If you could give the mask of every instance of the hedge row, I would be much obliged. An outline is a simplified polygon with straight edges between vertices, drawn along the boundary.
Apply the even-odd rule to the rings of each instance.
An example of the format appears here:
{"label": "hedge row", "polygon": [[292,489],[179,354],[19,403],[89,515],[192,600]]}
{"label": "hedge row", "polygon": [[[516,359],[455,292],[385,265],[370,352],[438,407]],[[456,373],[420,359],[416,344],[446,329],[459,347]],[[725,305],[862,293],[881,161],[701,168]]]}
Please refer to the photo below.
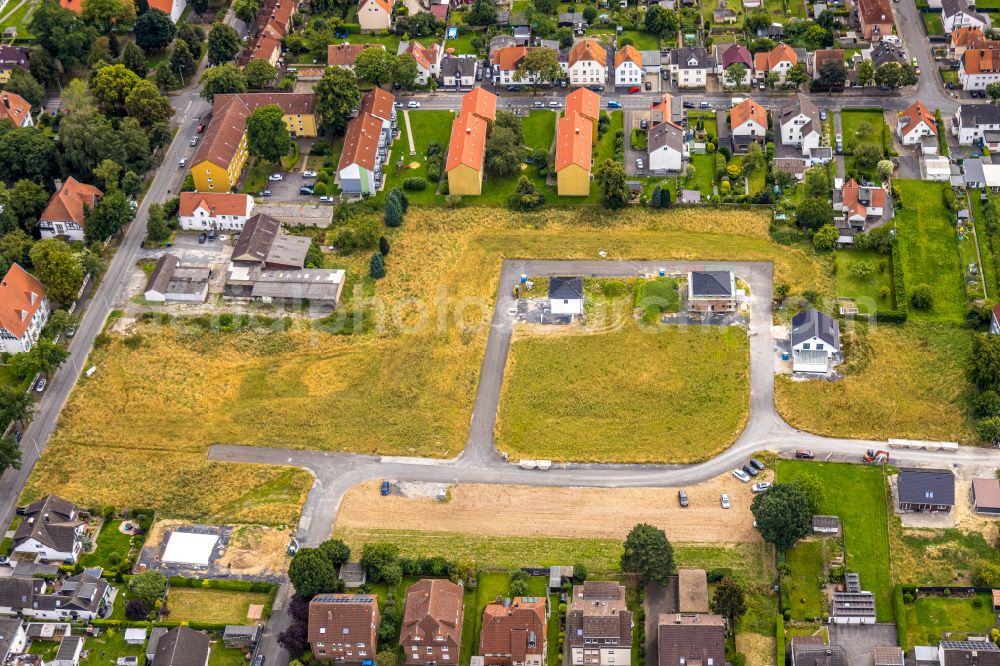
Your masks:
{"label": "hedge row", "polygon": [[776,644],[776,662],[777,666],[785,666],[786,660],[786,655],[784,629],[784,617],[779,613],[776,617],[776,628],[775,632]]}
{"label": "hedge row", "polygon": [[894,609],[896,620],[898,642],[901,648],[905,653],[908,649],[907,632],[907,624],[903,598],[903,590],[901,585],[897,584],[894,588],[893,597]]}
{"label": "hedge row", "polygon": [[896,241],[893,246],[892,252],[890,256],[892,261],[896,306],[896,310],[880,310],[877,314],[877,320],[880,322],[895,323],[905,323],[908,317],[908,309],[907,294],[905,285],[901,258],[898,255],[898,241]]}
{"label": "hedge row", "polygon": [[207,631],[223,631],[228,624],[224,623],[209,623],[165,620],[153,622],[104,619],[95,619],[90,621],[90,624],[100,627],[115,628],[140,628],[163,627],[170,628],[178,626],[187,626],[193,629]]}
{"label": "hedge row", "polygon": [[260,593],[272,593],[277,589],[277,585],[266,582],[224,579],[209,579],[189,578],[177,576],[172,576],[168,580],[171,587],[199,588]]}

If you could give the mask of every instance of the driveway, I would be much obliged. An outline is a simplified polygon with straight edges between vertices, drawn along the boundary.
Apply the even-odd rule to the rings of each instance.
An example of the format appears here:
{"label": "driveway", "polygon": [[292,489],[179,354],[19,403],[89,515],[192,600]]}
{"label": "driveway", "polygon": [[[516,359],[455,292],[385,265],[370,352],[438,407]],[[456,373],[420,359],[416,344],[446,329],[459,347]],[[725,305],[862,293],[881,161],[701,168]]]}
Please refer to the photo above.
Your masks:
{"label": "driveway", "polygon": [[[630,110],[625,110],[623,115],[624,129],[624,165],[628,176],[638,176],[647,175],[648,171],[649,163],[648,151],[633,149],[631,144],[632,128],[639,128],[641,120],[645,117],[646,113]],[[640,171],[637,166],[636,159],[643,159],[644,169]]]}
{"label": "driveway", "polygon": [[655,584],[649,584],[645,587],[644,600],[646,641],[645,645],[646,663],[656,663],[658,656],[658,619],[661,614],[670,614],[678,612],[677,601],[677,577],[671,577],[665,587]]}
{"label": "driveway", "polygon": [[875,647],[891,647],[898,646],[896,626],[892,624],[858,625],[829,624],[830,645],[839,645],[846,653],[849,666],[874,666],[874,658],[872,652]]}

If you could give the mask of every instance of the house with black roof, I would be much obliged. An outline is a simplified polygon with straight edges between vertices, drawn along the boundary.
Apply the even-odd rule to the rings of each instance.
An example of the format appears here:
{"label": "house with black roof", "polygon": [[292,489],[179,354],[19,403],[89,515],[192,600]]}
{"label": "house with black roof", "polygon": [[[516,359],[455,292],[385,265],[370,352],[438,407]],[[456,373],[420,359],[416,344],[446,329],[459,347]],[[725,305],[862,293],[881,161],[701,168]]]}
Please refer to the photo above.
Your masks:
{"label": "house with black roof", "polygon": [[736,297],[735,276],[732,271],[693,271],[688,274],[688,289],[687,308],[688,312],[713,313],[735,312],[736,308]]}
{"label": "house with black roof", "polygon": [[791,324],[791,344],[793,360],[793,372],[814,373],[824,374],[828,372],[835,357],[839,355],[841,350],[839,325],[832,317],[811,308],[794,315]]}
{"label": "house with black roof", "polygon": [[82,544],[84,525],[79,515],[80,511],[75,505],[54,495],[49,495],[25,507],[24,517],[14,534],[14,545],[13,552],[35,555],[36,560],[60,562],[75,562],[82,551]]}
{"label": "house with black roof", "polygon": [[573,317],[583,314],[584,300],[582,277],[552,277],[549,281],[548,295],[551,315],[569,315]]}
{"label": "house with black roof", "polygon": [[900,468],[897,484],[898,506],[900,511],[905,512],[942,511],[946,512],[951,511],[955,503],[955,476],[950,470],[938,469],[928,469]]}
{"label": "house with black roof", "polygon": [[156,650],[151,661],[151,666],[207,666],[210,653],[210,643],[208,635],[185,626],[178,626],[167,631],[158,639]]}
{"label": "house with black roof", "polygon": [[475,84],[478,62],[476,57],[468,55],[449,55],[442,59],[440,69],[443,88],[450,90],[465,91],[471,90]]}

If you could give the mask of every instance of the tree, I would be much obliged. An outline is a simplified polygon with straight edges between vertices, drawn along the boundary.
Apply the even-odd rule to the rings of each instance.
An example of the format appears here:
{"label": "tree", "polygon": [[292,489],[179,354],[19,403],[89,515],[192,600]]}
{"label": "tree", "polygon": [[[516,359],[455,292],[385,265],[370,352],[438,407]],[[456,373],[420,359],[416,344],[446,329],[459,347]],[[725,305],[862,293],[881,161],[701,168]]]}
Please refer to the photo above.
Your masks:
{"label": "tree", "polygon": [[213,66],[232,61],[241,48],[242,43],[239,35],[233,27],[223,23],[215,23],[208,34],[208,63]]}
{"label": "tree", "polygon": [[[172,74],[176,74],[186,80],[189,77],[195,73],[197,65],[191,51],[186,42],[175,39],[169,61],[169,70]],[[162,78],[158,70],[157,75],[157,83],[162,88],[169,87],[160,85]]]}
{"label": "tree", "polygon": [[95,206],[85,218],[85,238],[89,244],[106,241],[125,226],[133,218],[133,211],[124,193],[118,190],[104,196]]}
{"label": "tree", "polygon": [[859,85],[864,86],[871,85],[874,81],[875,72],[874,71],[874,64],[869,60],[864,60],[857,66],[857,77]]}
{"label": "tree", "polygon": [[47,186],[58,171],[57,153],[54,139],[42,129],[35,127],[19,127],[4,131],[0,127],[0,179],[7,183],[13,183],[24,178]]}
{"label": "tree", "polygon": [[192,9],[195,13],[200,15],[205,13],[208,9],[209,5],[209,0],[191,0],[188,4]]}
{"label": "tree", "polygon": [[35,242],[22,229],[16,229],[0,237],[0,273],[4,274],[14,262],[24,265],[30,265],[30,252]]}
{"label": "tree", "polygon": [[748,150],[743,162],[743,173],[749,174],[765,165],[765,158],[763,150],[758,142],[754,141],[748,146]]}
{"label": "tree", "polygon": [[201,48],[205,41],[205,35],[202,29],[184,21],[177,29],[176,38],[185,42],[188,46],[192,54],[200,54]]}
{"label": "tree", "polygon": [[162,205],[154,203],[150,205],[148,213],[147,224],[147,240],[153,243],[159,243],[167,240],[170,236],[170,230],[167,224]]}
{"label": "tree", "polygon": [[979,391],[991,390],[1000,393],[1000,335],[976,334],[973,338],[969,366],[969,378]]}
{"label": "tree", "polygon": [[805,473],[792,482],[802,493],[807,499],[810,511],[814,515],[820,512],[820,508],[823,504],[826,492],[823,484],[818,477],[810,473]]}
{"label": "tree", "polygon": [[56,302],[67,303],[73,300],[83,284],[84,271],[68,244],[61,240],[52,238],[36,242],[29,253],[36,277],[46,286],[48,298]]}
{"label": "tree", "polygon": [[71,10],[61,7],[57,0],[43,0],[37,4],[29,25],[30,31],[39,45],[51,56],[59,59],[65,69],[70,69],[84,64],[97,37],[97,31],[84,23],[80,17]]}
{"label": "tree", "polygon": [[356,76],[360,79],[368,81],[376,86],[382,86],[392,80],[395,55],[382,48],[365,48],[357,55],[354,69]]}
{"label": "tree", "polygon": [[676,34],[680,27],[680,22],[679,13],[670,11],[658,5],[652,5],[647,8],[644,18],[644,26],[646,31],[655,35],[661,39],[667,39]]}
{"label": "tree", "polygon": [[394,544],[385,542],[365,543],[359,562],[364,569],[369,579],[375,583],[381,582],[386,572],[391,570],[392,565],[398,565],[399,555],[399,548]]}
{"label": "tree", "polygon": [[527,79],[531,82],[533,92],[537,91],[538,85],[542,83],[554,83],[563,78],[563,73],[558,60],[558,53],[553,49],[540,48],[528,50],[515,71],[515,80],[519,81]]}
{"label": "tree", "polygon": [[20,469],[21,465],[21,450],[14,435],[8,435],[10,436],[0,437],[0,475],[8,468]]}
{"label": "tree", "polygon": [[126,43],[122,53],[121,61],[123,65],[136,74],[140,79],[144,79],[148,72],[149,68],[145,55],[142,50],[132,41]]}
{"label": "tree", "polygon": [[135,22],[135,42],[146,53],[165,50],[174,39],[177,32],[176,27],[169,15],[159,9],[154,8],[144,12]]}
{"label": "tree", "polygon": [[558,0],[533,0],[534,12],[544,15],[555,15],[558,11]]}
{"label": "tree", "polygon": [[10,70],[9,79],[3,87],[5,91],[12,92],[18,94],[33,107],[39,107],[44,99],[45,95],[45,90],[41,84],[27,71],[18,67],[14,67]]}
{"label": "tree", "polygon": [[741,63],[733,63],[725,71],[724,78],[726,83],[733,87],[737,87],[743,85],[748,71],[746,66]]}
{"label": "tree", "polygon": [[125,607],[125,614],[127,619],[133,621],[144,621],[148,618],[150,610],[149,607],[143,599],[136,598],[128,601]]}
{"label": "tree", "polygon": [[277,642],[292,655],[302,655],[308,648],[308,626],[306,622],[301,621],[297,621],[292,623],[283,631],[278,636]]}
{"label": "tree", "polygon": [[119,185],[119,179],[121,171],[121,166],[112,160],[106,158],[95,168],[93,173],[100,187],[104,190],[105,194],[117,190]]}
{"label": "tree", "polygon": [[384,277],[386,273],[384,259],[382,253],[376,252],[372,254],[369,264],[370,276],[375,279],[380,279]]}
{"label": "tree", "polygon": [[328,67],[324,72],[322,77],[314,86],[314,92],[316,96],[316,112],[322,119],[325,126],[330,130],[339,132],[345,129],[351,113],[360,103],[361,96],[357,83],[357,78],[350,70],[340,67]]}
{"label": "tree", "polygon": [[910,304],[915,308],[921,310],[930,310],[933,306],[934,297],[930,286],[925,283],[922,283],[915,286],[910,293]]}
{"label": "tree", "polygon": [[774,71],[769,71],[765,76],[765,84],[768,89],[773,89],[778,83],[780,79],[778,73]]}
{"label": "tree", "polygon": [[498,176],[509,176],[518,172],[524,159],[523,138],[519,118],[508,112],[497,112],[493,128],[485,141],[485,166],[488,173]]}
{"label": "tree", "polygon": [[68,356],[68,351],[62,346],[45,337],[41,337],[28,351],[19,353],[13,356],[10,362],[14,374],[18,377],[25,379],[32,377],[39,373],[51,374],[63,363]]}
{"label": "tree", "polygon": [[545,202],[544,194],[538,192],[533,182],[527,177],[522,175],[519,179],[514,193],[509,196],[508,201],[508,205],[512,210],[521,211],[526,211],[535,210],[541,207]]}
{"label": "tree", "polygon": [[675,574],[675,565],[673,549],[663,530],[645,523],[641,523],[634,526],[625,539],[623,553],[620,560],[621,571],[636,574],[642,583],[656,583],[664,586],[671,575]]}
{"label": "tree", "polygon": [[94,26],[101,34],[109,35],[114,27],[130,27],[136,16],[136,11],[132,0],[82,0],[80,17],[87,23]]}
{"label": "tree", "polygon": [[277,77],[277,69],[267,61],[259,58],[252,58],[243,70],[246,80],[246,85],[250,88],[260,89],[272,84]]}
{"label": "tree", "polygon": [[595,180],[598,186],[604,208],[615,209],[623,208],[628,204],[629,194],[626,182],[626,173],[622,163],[606,158],[598,167],[595,174]]}
{"label": "tree", "polygon": [[875,83],[880,87],[892,89],[900,87],[902,80],[902,68],[897,62],[886,62],[875,69],[874,78]]}
{"label": "tree", "polygon": [[786,83],[791,85],[797,87],[806,82],[809,78],[805,62],[800,60],[787,71],[785,79]]}
{"label": "tree", "polygon": [[174,110],[168,99],[161,94],[152,82],[145,80],[140,80],[125,99],[125,110],[128,115],[147,125],[151,125],[156,122],[169,120],[174,115]]}
{"label": "tree", "polygon": [[732,577],[724,576],[717,585],[710,604],[712,612],[727,618],[729,622],[729,626],[734,628],[738,619],[746,612],[747,607],[743,588]]}
{"label": "tree", "polygon": [[29,54],[29,71],[36,81],[38,81],[43,87],[47,87],[55,82],[57,77],[57,73],[54,58],[44,49],[40,47],[34,47]]}
{"label": "tree", "polygon": [[117,136],[121,147],[125,154],[124,160],[120,161],[124,169],[143,173],[150,167],[152,152],[148,135],[141,126],[138,119],[131,117],[126,117],[120,121]]}
{"label": "tree", "polygon": [[510,580],[509,589],[511,596],[515,597],[522,596],[527,592],[527,586],[529,577],[526,571],[520,568],[511,569],[509,576]]}
{"label": "tree", "polygon": [[261,0],[235,0],[232,6],[234,14],[236,17],[248,25],[253,23],[258,13],[262,6]]}
{"label": "tree", "polygon": [[392,74],[391,82],[405,89],[413,88],[418,77],[419,73],[416,61],[410,53],[405,53],[397,56],[393,61]]}
{"label": "tree", "polygon": [[901,87],[917,85],[918,81],[917,75],[914,66],[910,63],[905,63],[901,66],[899,83]]}
{"label": "tree", "polygon": [[397,17],[395,28],[395,32],[401,35],[406,34],[413,38],[423,37],[435,34],[442,25],[432,13],[428,11],[421,11],[413,15],[407,16]]}
{"label": "tree", "polygon": [[862,169],[869,169],[875,167],[882,158],[884,154],[880,145],[874,142],[868,141],[859,144],[855,146],[852,152],[854,156],[857,166]]}
{"label": "tree", "polygon": [[128,95],[141,80],[134,72],[121,64],[103,66],[94,75],[91,86],[94,96],[102,112],[108,115],[120,116],[125,114],[125,100]]}
{"label": "tree", "polygon": [[5,206],[17,221],[20,227],[28,232],[32,231],[49,200],[49,192],[41,185],[25,178],[16,182],[12,189],[6,191]]}
{"label": "tree", "polygon": [[29,419],[34,410],[34,402],[30,394],[14,386],[5,385],[0,387],[0,432],[12,422],[23,422]]}
{"label": "tree", "polygon": [[800,204],[796,210],[796,222],[800,228],[817,231],[822,227],[828,225],[832,225],[834,216],[832,205],[829,200],[814,198],[809,198]]}
{"label": "tree", "polygon": [[757,528],[764,540],[775,545],[779,551],[788,550],[796,541],[811,532],[812,518],[808,500],[797,486],[790,484],[777,483],[768,490],[755,496],[751,503],[751,511],[757,523]]}
{"label": "tree", "polygon": [[847,71],[844,62],[838,60],[826,61],[820,68],[817,79],[818,84],[825,89],[838,89],[843,87],[847,77]]}
{"label": "tree", "polygon": [[996,103],[1000,98],[1000,82],[993,82],[995,83],[988,84],[986,88],[986,93],[990,98],[992,102]]}
{"label": "tree", "polygon": [[386,200],[384,218],[386,226],[391,227],[398,227],[402,225],[403,219],[403,211],[401,203],[398,198],[393,197],[391,193]]}
{"label": "tree", "polygon": [[994,588],[1000,586],[1000,563],[987,560],[979,560],[974,567],[973,584],[978,586]]}
{"label": "tree", "polygon": [[276,164],[292,149],[293,143],[286,125],[281,107],[275,104],[256,108],[249,116],[246,123],[247,145],[250,153]]}
{"label": "tree", "polygon": [[297,594],[308,599],[318,594],[336,592],[341,589],[342,582],[338,580],[336,566],[328,555],[319,549],[301,548],[294,556],[288,568],[288,576]]}
{"label": "tree", "polygon": [[379,251],[384,257],[388,255],[390,251],[390,245],[388,241],[385,236],[380,236],[379,241]]}
{"label": "tree", "polygon": [[129,590],[133,593],[134,597],[141,599],[146,602],[148,606],[155,606],[156,601],[160,599],[165,593],[167,581],[163,573],[155,569],[147,569],[147,570],[132,576],[128,583]]}
{"label": "tree", "polygon": [[469,25],[478,26],[486,26],[495,25],[497,18],[496,3],[492,0],[475,0],[466,17],[466,21]]}
{"label": "tree", "polygon": [[222,94],[241,93],[246,91],[248,87],[248,82],[244,72],[231,63],[205,68],[200,80],[202,87],[200,94],[207,101],[212,102],[216,94]]}
{"label": "tree", "polygon": [[350,556],[350,549],[348,545],[340,539],[329,539],[319,545],[317,549],[332,562],[335,567],[339,567],[348,561]]}
{"label": "tree", "polygon": [[835,249],[836,243],[839,236],[839,232],[836,226],[832,224],[825,224],[815,232],[813,239],[813,246],[816,251],[821,252],[829,252]]}
{"label": "tree", "polygon": [[992,444],[1000,441],[1000,416],[991,416],[979,419],[976,426],[977,432],[982,440]]}
{"label": "tree", "polygon": [[883,181],[887,181],[891,178],[894,171],[894,166],[891,160],[884,159],[877,162],[876,166],[876,170],[879,176]]}

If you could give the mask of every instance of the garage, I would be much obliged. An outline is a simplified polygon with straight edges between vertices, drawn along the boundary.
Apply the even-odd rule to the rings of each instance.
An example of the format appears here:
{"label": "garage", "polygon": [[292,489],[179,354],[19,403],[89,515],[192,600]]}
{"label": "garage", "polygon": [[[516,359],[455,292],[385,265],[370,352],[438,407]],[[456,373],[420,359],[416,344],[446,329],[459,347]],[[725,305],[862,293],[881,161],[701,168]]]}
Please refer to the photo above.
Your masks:
{"label": "garage", "polygon": [[973,479],[971,486],[972,502],[974,511],[981,514],[1000,515],[1000,482],[995,478],[979,478]]}

